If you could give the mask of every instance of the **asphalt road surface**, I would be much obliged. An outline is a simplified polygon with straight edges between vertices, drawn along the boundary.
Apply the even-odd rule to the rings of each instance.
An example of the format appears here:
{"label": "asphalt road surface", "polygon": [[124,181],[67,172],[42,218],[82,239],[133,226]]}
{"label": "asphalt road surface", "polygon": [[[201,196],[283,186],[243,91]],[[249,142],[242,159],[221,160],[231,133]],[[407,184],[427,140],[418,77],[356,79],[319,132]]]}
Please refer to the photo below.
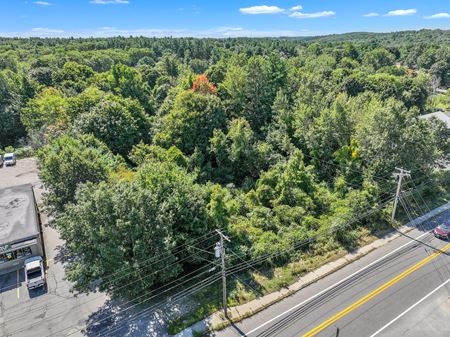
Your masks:
{"label": "asphalt road surface", "polygon": [[450,243],[436,238],[428,231],[445,219],[450,220],[450,212],[446,212],[419,229],[408,232],[408,237],[402,236],[353,263],[254,316],[210,335],[219,337],[242,336],[268,336],[299,337],[304,336],[339,337],[390,336],[427,337],[450,336]]}

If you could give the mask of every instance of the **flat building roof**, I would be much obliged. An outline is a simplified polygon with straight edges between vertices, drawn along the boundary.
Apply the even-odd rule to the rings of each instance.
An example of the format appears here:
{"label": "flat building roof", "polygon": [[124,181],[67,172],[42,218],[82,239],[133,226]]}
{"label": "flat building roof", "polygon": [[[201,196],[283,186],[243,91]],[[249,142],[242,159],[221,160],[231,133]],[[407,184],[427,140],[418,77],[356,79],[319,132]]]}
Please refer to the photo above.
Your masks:
{"label": "flat building roof", "polygon": [[39,233],[38,220],[36,210],[35,200],[32,185],[29,184],[0,189],[0,246],[7,244],[12,244],[30,238],[37,236]]}

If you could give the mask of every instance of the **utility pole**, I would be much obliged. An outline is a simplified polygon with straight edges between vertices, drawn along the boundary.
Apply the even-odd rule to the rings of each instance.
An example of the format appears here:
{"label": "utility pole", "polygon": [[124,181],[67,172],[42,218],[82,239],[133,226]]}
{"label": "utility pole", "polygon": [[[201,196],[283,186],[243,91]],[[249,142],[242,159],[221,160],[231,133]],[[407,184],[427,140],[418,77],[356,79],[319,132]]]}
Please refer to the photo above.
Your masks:
{"label": "utility pole", "polygon": [[398,201],[400,197],[401,188],[403,177],[409,177],[411,176],[410,171],[407,171],[402,168],[396,168],[397,172],[394,173],[394,177],[398,178],[398,182],[395,199],[394,200],[394,205],[392,213],[391,220],[393,222],[395,218],[396,209],[397,207]]}
{"label": "utility pole", "polygon": [[225,254],[224,239],[228,241],[229,242],[231,242],[229,238],[224,235],[220,230],[216,230],[220,237],[220,241],[216,243],[215,252],[216,259],[217,258],[221,257],[222,275],[223,297],[223,308],[225,317],[228,318],[227,303],[227,296],[226,279],[225,258]]}

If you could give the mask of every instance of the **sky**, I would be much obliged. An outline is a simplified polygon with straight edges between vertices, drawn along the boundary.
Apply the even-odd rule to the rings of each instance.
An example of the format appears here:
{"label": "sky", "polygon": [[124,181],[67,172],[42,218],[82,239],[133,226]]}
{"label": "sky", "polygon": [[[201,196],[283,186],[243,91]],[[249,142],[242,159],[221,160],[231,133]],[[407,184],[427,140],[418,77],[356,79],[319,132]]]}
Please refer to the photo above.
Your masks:
{"label": "sky", "polygon": [[0,0],[0,36],[81,37],[105,37],[121,35],[126,36],[182,36],[205,37],[276,36],[310,36],[360,31],[369,32],[386,32],[427,28],[450,29],[450,0],[314,0],[292,1],[279,0],[267,1],[201,0],[69,0],[24,1],[20,0]]}

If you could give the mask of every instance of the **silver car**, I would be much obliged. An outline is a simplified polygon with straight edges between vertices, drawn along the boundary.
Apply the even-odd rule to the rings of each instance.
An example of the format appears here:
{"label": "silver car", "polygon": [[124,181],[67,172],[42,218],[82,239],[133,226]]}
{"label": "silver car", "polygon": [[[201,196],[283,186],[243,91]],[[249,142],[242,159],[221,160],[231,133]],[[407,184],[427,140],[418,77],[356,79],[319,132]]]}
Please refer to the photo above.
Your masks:
{"label": "silver car", "polygon": [[15,153],[6,153],[4,156],[4,162],[5,166],[11,166],[16,165],[16,157]]}
{"label": "silver car", "polygon": [[25,260],[25,282],[29,290],[41,287],[45,285],[45,274],[42,257],[38,256],[34,256]]}

